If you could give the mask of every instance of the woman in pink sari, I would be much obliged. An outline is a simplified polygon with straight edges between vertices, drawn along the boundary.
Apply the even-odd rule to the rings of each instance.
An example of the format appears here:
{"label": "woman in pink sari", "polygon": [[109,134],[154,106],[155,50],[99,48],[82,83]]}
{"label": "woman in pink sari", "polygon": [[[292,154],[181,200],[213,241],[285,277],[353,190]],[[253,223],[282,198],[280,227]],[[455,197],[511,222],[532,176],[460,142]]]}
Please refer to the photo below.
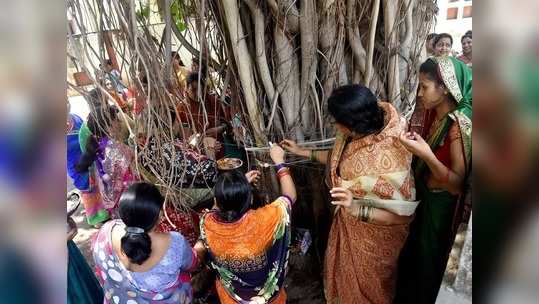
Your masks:
{"label": "woman in pink sari", "polygon": [[131,165],[134,159],[133,151],[121,141],[122,125],[116,109],[106,106],[95,106],[88,118],[79,131],[79,142],[83,153],[76,166],[77,172],[87,172],[89,176],[89,190],[81,193],[83,203],[85,207],[87,220],[90,225],[99,225],[112,217],[116,217],[115,212],[119,198],[124,189],[138,179],[131,169]]}

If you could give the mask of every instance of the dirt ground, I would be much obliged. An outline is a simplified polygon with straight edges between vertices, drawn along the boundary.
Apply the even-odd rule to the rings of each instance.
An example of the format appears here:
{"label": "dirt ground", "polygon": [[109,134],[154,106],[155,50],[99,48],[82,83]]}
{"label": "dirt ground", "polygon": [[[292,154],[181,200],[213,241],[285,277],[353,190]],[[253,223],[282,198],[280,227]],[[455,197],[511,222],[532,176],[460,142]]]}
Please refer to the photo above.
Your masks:
{"label": "dirt ground", "polygon": [[[314,304],[325,303],[323,292],[323,285],[321,277],[321,267],[316,254],[315,246],[312,244],[309,250],[304,256],[298,253],[292,252],[289,261],[289,271],[285,282],[285,286],[288,296],[288,303],[295,304]],[[73,217],[78,227],[78,232],[74,240],[92,268],[94,267],[94,263],[91,253],[91,238],[98,230],[88,225],[84,217],[82,204],[74,214]],[[463,228],[458,235],[448,263],[444,284],[450,285],[453,281],[457,270],[460,253],[464,239],[465,230]],[[219,303],[215,301],[201,302],[204,303]]]}
{"label": "dirt ground", "polygon": [[[286,289],[288,296],[288,303],[302,304],[313,303],[311,304],[325,303],[323,295],[323,287],[319,269],[320,265],[309,251],[305,256],[295,253],[291,254],[289,262],[289,272],[285,284]],[[91,253],[91,238],[98,230],[88,225],[82,210],[84,210],[81,205],[73,217],[78,227],[78,232],[74,240],[93,270],[94,262]]]}

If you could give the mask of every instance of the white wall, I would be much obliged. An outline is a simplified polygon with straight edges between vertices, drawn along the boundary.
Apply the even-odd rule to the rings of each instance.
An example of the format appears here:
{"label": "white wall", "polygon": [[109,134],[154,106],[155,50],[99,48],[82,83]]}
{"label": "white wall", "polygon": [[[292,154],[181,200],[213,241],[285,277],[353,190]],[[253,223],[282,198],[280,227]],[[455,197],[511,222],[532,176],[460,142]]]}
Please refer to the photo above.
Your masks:
{"label": "white wall", "polygon": [[[473,1],[459,0],[455,2],[449,2],[449,0],[439,0],[438,5],[439,9],[437,17],[437,21],[434,27],[433,32],[438,33],[449,33],[453,38],[453,50],[460,52],[462,51],[460,38],[464,35],[467,30],[472,30],[472,17],[468,18],[463,18],[463,8],[466,6],[471,6]],[[458,7],[458,12],[457,19],[447,20],[447,9],[452,7]]]}

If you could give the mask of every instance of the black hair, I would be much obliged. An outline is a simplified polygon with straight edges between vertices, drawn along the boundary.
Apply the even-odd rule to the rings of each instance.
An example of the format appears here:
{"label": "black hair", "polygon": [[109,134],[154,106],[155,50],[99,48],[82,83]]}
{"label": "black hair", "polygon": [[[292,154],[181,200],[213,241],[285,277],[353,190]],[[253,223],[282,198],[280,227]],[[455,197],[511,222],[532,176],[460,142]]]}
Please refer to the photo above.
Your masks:
{"label": "black hair", "polygon": [[99,139],[100,139],[106,136],[106,131],[110,131],[113,121],[117,119],[117,109],[109,106],[99,106],[93,109],[89,115],[87,121],[88,128],[92,134],[88,139],[85,145],[85,151],[81,156],[75,167],[75,170],[80,173],[88,171],[89,168],[95,160],[99,147]]}
{"label": "black hair", "polygon": [[[186,79],[186,83],[188,86],[192,84],[193,83],[198,83],[199,75],[200,74],[196,72],[192,72],[191,74],[190,72]],[[204,75],[202,75],[200,81],[201,79],[201,84],[203,85],[205,84],[205,80]]]}
{"label": "black hair", "polygon": [[178,60],[180,66],[185,66],[185,65],[182,60],[180,56],[177,51],[172,51],[171,54],[171,59],[174,60]]}
{"label": "black hair", "polygon": [[112,67],[113,64],[111,59],[108,59],[104,62],[108,65],[111,65]]}
{"label": "black hair", "polygon": [[244,174],[237,170],[232,170],[228,171],[225,171],[219,174],[214,189],[214,193],[217,205],[219,209],[218,213],[221,219],[227,222],[232,222],[238,219],[246,212],[250,209],[253,195],[251,186]]}
{"label": "black hair", "polygon": [[346,85],[335,89],[332,93],[328,100],[328,110],[337,122],[357,133],[363,135],[367,135],[380,132],[384,126],[384,110],[379,107],[377,98],[373,94],[368,88],[362,85]]}
{"label": "black hair", "polygon": [[103,94],[102,93],[99,89],[95,88],[90,91],[85,97],[86,100],[88,104],[90,111],[90,113],[95,112],[96,108],[101,107],[103,98]]}
{"label": "black hair", "polygon": [[435,82],[440,85],[444,84],[443,80],[440,75],[438,70],[438,66],[436,62],[433,59],[429,58],[420,66],[419,72],[424,74],[428,77],[427,78]]}
{"label": "black hair", "polygon": [[461,38],[461,43],[464,38],[468,38],[472,39],[472,31],[470,30],[466,32]]}
{"label": "black hair", "polygon": [[[446,87],[438,68],[438,64],[431,58],[428,58],[420,67],[419,72],[425,75],[429,79],[433,81],[439,85],[440,86]],[[448,96],[454,101],[454,97],[450,93]]]}
{"label": "black hair", "polygon": [[432,39],[437,37],[437,34],[435,33],[430,33],[429,35],[428,33],[426,40],[429,41]]}
{"label": "black hair", "polygon": [[139,76],[139,79],[141,83],[143,86],[147,86],[148,84],[148,76],[147,78],[146,74],[141,74],[141,76]]}
{"label": "black hair", "polygon": [[95,160],[96,155],[99,148],[99,142],[95,135],[90,135],[85,145],[85,151],[80,157],[75,167],[76,172],[81,173],[87,172]]}
{"label": "black hair", "polygon": [[441,39],[445,38],[449,38],[450,40],[451,45],[453,45],[453,39],[451,35],[447,33],[440,33],[442,34],[437,34],[436,39],[435,37],[434,44],[432,45],[436,46]]}
{"label": "black hair", "polygon": [[197,73],[201,73],[203,76],[207,75],[208,69],[207,59],[203,57],[200,63],[199,60],[199,59],[195,57],[193,57],[192,61],[192,65],[194,64],[198,66],[198,69],[194,70],[193,72]]}
{"label": "black hair", "polygon": [[127,232],[121,239],[121,248],[131,262],[140,265],[146,261],[151,256],[151,239],[148,233],[158,222],[160,213],[164,202],[164,198],[154,184],[144,183],[135,183],[127,188],[122,194],[119,201],[119,215],[126,227],[136,227],[144,229],[144,233],[135,233]]}
{"label": "black hair", "polygon": [[99,138],[106,137],[106,131],[109,131],[112,126],[112,122],[118,118],[118,109],[111,106],[107,105],[105,106],[100,106],[94,109],[88,116],[87,125],[92,134],[97,136]]}

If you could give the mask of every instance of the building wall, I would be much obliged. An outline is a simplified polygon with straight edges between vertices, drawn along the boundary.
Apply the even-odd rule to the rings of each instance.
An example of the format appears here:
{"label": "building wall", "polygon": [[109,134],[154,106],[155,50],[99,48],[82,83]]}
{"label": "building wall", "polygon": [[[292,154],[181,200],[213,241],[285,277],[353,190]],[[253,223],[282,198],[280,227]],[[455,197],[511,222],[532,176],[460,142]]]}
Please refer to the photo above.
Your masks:
{"label": "building wall", "polygon": [[[460,53],[462,51],[460,39],[467,30],[472,30],[472,17],[466,17],[464,15],[465,7],[472,7],[472,0],[438,0],[438,6],[439,10],[437,16],[437,20],[434,26],[433,32],[440,33],[449,33],[453,38],[453,49]],[[450,14],[456,10],[457,14],[456,19],[448,19],[448,9]],[[473,17],[473,8],[472,10],[472,15]]]}

